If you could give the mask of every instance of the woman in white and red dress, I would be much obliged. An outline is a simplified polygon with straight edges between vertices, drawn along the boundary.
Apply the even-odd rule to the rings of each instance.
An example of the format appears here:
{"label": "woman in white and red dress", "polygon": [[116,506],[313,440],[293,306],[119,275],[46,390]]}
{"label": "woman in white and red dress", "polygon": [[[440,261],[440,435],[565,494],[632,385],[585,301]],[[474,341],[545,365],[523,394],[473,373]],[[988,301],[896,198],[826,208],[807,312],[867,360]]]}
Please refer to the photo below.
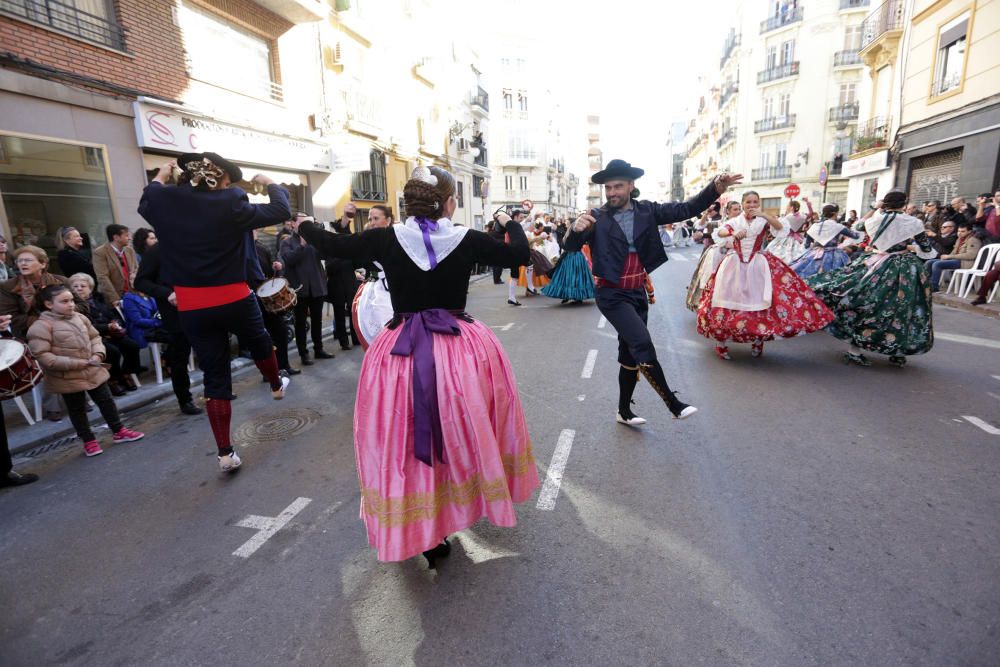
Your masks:
{"label": "woman in white and red dress", "polygon": [[778,337],[790,337],[819,330],[833,320],[833,313],[783,261],[761,250],[768,228],[779,230],[783,224],[774,217],[761,212],[759,194],[749,190],[742,197],[743,215],[729,220],[720,228],[718,235],[722,238],[732,237],[734,250],[725,257],[703,291],[698,309],[697,328],[699,333],[718,342],[714,350],[721,359],[730,360],[727,342],[751,343],[753,357],[761,356],[765,341]]}
{"label": "woman in white and red dress", "polygon": [[510,245],[485,233],[450,223],[457,204],[454,177],[444,169],[419,167],[404,187],[406,223],[352,235],[332,234],[311,223],[302,223],[299,233],[326,256],[380,262],[390,283],[394,318],[371,343],[362,362],[354,419],[355,446],[361,490],[361,514],[380,561],[400,561],[424,552],[431,566],[450,551],[445,536],[471,526],[484,516],[498,526],[515,526],[514,504],[527,500],[539,483],[514,375],[503,349],[490,329],[464,312],[471,269],[476,263],[507,266],[525,265],[529,262],[528,242],[520,225],[501,215]]}

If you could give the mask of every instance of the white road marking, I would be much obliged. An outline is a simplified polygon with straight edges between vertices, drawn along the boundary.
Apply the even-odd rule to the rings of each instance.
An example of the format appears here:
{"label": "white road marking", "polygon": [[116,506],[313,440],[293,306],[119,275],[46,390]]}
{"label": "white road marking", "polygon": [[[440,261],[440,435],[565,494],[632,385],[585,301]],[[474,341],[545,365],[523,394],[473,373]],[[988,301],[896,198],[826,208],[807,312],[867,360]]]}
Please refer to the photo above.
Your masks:
{"label": "white road marking", "polygon": [[997,394],[992,392],[987,392],[989,396],[990,396],[998,400],[1000,400],[1000,395]]}
{"label": "white road marking", "polygon": [[1000,429],[997,428],[977,417],[963,415],[962,418],[989,434],[1000,436]]}
{"label": "white road marking", "polygon": [[[935,338],[948,341],[991,348],[1000,349],[1000,341],[962,335],[939,332],[935,332]],[[996,376],[993,377],[1000,379]]]}
{"label": "white road marking", "polygon": [[514,323],[509,323],[500,327],[498,328],[502,331],[509,331],[514,325]]}
{"label": "white road marking", "polygon": [[1000,381],[1000,375],[992,375],[993,378],[999,381]]}
{"label": "white road marking", "polygon": [[537,502],[536,507],[541,510],[553,510],[559,491],[564,471],[575,436],[575,431],[571,429],[564,429],[560,435],[548,469],[547,476]]}
{"label": "white road marking", "polygon": [[236,525],[240,527],[256,529],[258,532],[235,551],[232,555],[244,558],[248,558],[260,548],[269,539],[281,529],[304,508],[312,502],[309,498],[299,497],[276,517],[266,517],[258,515],[249,515],[240,521]]}
{"label": "white road marking", "polygon": [[577,396],[577,400],[582,403],[585,399],[585,395],[583,394],[581,394]]}
{"label": "white road marking", "polygon": [[[602,315],[599,320],[598,327],[599,329],[603,329],[606,325],[607,323],[607,319]],[[1000,379],[1000,377],[997,378]]]}
{"label": "white road marking", "polygon": [[672,254],[671,257],[680,261],[690,261],[687,257],[681,254]]}
{"label": "white road marking", "polygon": [[588,353],[581,375],[582,378],[591,378],[592,376],[598,352],[596,349],[591,349]]}

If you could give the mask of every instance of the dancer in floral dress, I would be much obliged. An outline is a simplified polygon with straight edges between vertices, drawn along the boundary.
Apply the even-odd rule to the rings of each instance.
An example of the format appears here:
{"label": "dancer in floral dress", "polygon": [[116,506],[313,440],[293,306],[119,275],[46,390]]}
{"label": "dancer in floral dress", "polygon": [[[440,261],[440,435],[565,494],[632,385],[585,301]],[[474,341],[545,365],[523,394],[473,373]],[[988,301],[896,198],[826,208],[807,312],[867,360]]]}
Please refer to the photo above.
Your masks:
{"label": "dancer in floral dress", "polygon": [[902,212],[906,204],[906,194],[899,190],[893,190],[884,195],[884,211],[862,222],[870,238],[869,251],[838,271],[815,275],[808,281],[817,294],[834,312],[835,320],[826,328],[830,334],[851,344],[845,355],[846,362],[869,367],[872,363],[862,354],[862,350],[888,355],[890,363],[900,367],[906,364],[906,356],[926,353],[933,345],[933,330],[930,281],[922,269],[921,259],[932,259],[936,254],[920,220]]}
{"label": "dancer in floral dress", "polygon": [[800,202],[792,200],[786,210],[786,215],[780,218],[781,228],[772,231],[773,240],[765,246],[765,250],[772,255],[780,259],[787,264],[790,264],[800,256],[806,247],[805,238],[801,231],[813,214],[811,203],[808,198],[802,197],[809,211],[809,216],[800,212]]}
{"label": "dancer in floral dress", "polygon": [[697,328],[699,333],[718,342],[714,351],[723,360],[731,359],[726,341],[751,344],[754,358],[762,355],[765,341],[778,337],[791,337],[818,330],[833,320],[833,313],[783,261],[761,250],[767,228],[778,229],[782,223],[774,217],[761,212],[759,194],[749,190],[742,197],[743,216],[725,222],[718,236],[734,239],[734,251],[726,256],[704,289],[698,311]]}
{"label": "dancer in floral dress", "polygon": [[[686,302],[687,308],[693,312],[697,312],[702,292],[710,279],[720,265],[726,254],[730,252],[733,246],[732,237],[723,238],[718,236],[719,227],[715,226],[710,234],[706,233],[705,238],[710,238],[711,244],[706,246],[695,270],[688,288]],[[726,204],[722,224],[733,218],[737,218],[741,212],[740,202],[733,200]]]}

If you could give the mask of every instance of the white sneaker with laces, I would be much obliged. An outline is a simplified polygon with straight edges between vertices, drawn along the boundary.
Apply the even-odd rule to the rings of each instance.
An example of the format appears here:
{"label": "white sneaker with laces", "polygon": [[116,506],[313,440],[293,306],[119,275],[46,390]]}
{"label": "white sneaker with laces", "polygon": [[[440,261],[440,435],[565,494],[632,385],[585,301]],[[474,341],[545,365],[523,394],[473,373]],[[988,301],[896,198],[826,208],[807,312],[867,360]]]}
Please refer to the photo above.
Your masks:
{"label": "white sneaker with laces", "polygon": [[281,388],[277,390],[272,390],[272,395],[275,400],[281,400],[284,398],[285,392],[291,381],[291,378],[287,376],[281,376]]}
{"label": "white sneaker with laces", "polygon": [[648,423],[646,419],[635,415],[629,418],[624,418],[620,412],[616,412],[616,421],[621,424],[624,424],[630,426],[636,426]]}
{"label": "white sneaker with laces", "polygon": [[685,407],[681,412],[673,417],[675,419],[685,419],[698,412],[698,408],[693,406],[689,406]]}
{"label": "white sneaker with laces", "polygon": [[232,453],[224,456],[217,456],[218,461],[222,472],[231,472],[240,467],[242,462],[238,455],[233,451]]}

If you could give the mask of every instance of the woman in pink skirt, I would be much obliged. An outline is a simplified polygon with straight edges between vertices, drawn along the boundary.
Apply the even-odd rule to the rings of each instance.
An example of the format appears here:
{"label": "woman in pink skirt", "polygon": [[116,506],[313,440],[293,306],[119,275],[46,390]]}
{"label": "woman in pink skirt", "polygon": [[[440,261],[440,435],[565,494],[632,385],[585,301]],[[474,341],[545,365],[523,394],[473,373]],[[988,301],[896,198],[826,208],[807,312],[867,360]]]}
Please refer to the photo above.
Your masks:
{"label": "woman in pink skirt", "polygon": [[405,223],[354,234],[332,234],[311,223],[302,223],[299,233],[326,256],[378,261],[385,269],[395,316],[374,340],[364,356],[355,408],[354,436],[361,495],[361,515],[380,561],[399,561],[423,553],[431,566],[450,551],[446,536],[475,524],[482,516],[499,526],[515,526],[514,504],[527,500],[539,483],[515,379],[507,357],[491,329],[464,313],[471,269],[475,263],[516,267],[529,263],[528,243],[521,226],[502,215],[510,245],[481,232],[452,224],[449,218],[456,208],[455,181],[449,171],[436,167],[419,167],[404,187]]}

